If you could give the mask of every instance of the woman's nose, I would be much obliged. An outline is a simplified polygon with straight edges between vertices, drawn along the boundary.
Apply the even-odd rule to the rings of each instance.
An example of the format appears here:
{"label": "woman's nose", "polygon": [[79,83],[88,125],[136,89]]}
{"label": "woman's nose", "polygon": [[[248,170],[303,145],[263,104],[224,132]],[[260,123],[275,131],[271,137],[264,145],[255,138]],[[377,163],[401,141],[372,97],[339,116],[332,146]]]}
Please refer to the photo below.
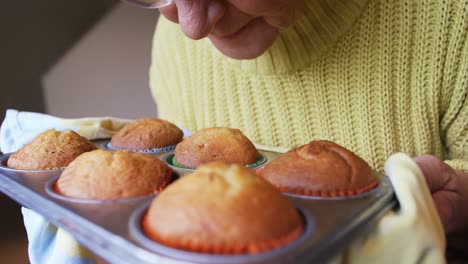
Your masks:
{"label": "woman's nose", "polygon": [[178,10],[178,20],[184,34],[188,37],[197,40],[206,37],[211,31],[219,19],[223,16],[226,9],[226,3],[222,0],[174,0]]}

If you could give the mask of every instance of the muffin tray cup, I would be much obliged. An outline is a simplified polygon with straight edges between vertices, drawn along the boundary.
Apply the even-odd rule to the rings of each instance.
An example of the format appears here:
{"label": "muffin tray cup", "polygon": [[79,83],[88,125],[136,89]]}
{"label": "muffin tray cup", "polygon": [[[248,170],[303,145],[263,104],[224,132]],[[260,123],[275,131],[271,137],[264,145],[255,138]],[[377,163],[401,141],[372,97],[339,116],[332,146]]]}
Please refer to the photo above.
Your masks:
{"label": "muffin tray cup", "polygon": [[[356,238],[370,231],[382,216],[397,205],[391,185],[387,177],[379,174],[379,185],[374,189],[366,193],[344,198],[314,198],[298,195],[284,194],[291,200],[303,217],[305,224],[304,233],[296,240],[282,247],[261,253],[250,255],[218,255],[189,252],[164,246],[149,239],[141,230],[141,220],[149,205],[156,195],[135,198],[114,200],[88,200],[68,198],[56,194],[51,188],[63,170],[35,171],[14,170],[5,166],[10,153],[0,156],[0,190],[22,205],[35,211],[53,224],[64,229],[74,236],[79,242],[110,263],[185,263],[216,264],[220,263],[233,264],[299,263],[322,263],[333,260],[336,255],[344,250]],[[253,169],[257,169],[282,154],[259,149],[260,153],[266,158],[266,162]],[[177,177],[182,177],[193,170],[179,168],[171,165]],[[165,161],[171,152],[152,154]]]}

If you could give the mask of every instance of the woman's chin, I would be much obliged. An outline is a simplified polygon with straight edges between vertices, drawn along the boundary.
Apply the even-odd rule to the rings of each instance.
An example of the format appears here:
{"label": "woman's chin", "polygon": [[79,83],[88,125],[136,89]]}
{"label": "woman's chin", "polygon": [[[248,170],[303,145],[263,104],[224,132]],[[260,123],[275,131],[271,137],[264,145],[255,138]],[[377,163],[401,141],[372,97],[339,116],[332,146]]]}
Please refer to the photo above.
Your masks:
{"label": "woman's chin", "polygon": [[218,45],[214,42],[212,41],[213,45],[224,55],[233,59],[242,60],[247,60],[254,59],[260,56],[267,50],[269,46],[265,47],[245,47],[239,46],[231,47],[227,45]]}

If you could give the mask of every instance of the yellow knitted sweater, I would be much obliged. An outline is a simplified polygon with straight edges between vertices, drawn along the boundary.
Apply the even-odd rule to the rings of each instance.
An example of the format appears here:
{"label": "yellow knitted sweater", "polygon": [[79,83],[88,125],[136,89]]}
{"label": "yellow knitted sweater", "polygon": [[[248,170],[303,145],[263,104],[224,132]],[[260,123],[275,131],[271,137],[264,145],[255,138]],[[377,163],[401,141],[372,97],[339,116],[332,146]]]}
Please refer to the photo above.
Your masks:
{"label": "yellow knitted sweater", "polygon": [[255,143],[271,146],[292,147],[317,139],[329,139],[349,148],[367,160],[373,168],[382,171],[384,161],[394,152],[404,152],[410,155],[433,154],[445,160],[456,168],[468,170],[468,0],[307,0],[303,15],[294,26],[282,32],[281,36],[267,52],[257,59],[240,61],[225,58],[207,39],[194,41],[185,37],[178,26],[161,17],[154,37],[153,62],[150,71],[152,91],[158,106],[160,116],[190,130],[197,130],[204,127],[221,126],[240,128]]}

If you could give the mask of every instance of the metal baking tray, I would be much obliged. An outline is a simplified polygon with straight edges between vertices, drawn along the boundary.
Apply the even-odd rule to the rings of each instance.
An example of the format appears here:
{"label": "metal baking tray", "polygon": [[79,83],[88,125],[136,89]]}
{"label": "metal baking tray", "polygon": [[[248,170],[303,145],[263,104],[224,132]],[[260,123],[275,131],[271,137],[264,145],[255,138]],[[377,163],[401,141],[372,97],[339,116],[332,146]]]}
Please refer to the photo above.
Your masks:
{"label": "metal baking tray", "polygon": [[[303,216],[306,226],[305,231],[300,238],[283,247],[262,253],[250,255],[218,255],[189,252],[164,246],[147,238],[140,228],[140,218],[156,195],[136,198],[108,201],[74,199],[60,196],[51,191],[51,186],[60,175],[63,170],[37,171],[14,170],[5,166],[10,154],[0,155],[0,190],[22,205],[35,211],[53,224],[66,230],[74,236],[79,242],[110,263],[189,263],[212,264],[218,263],[235,264],[298,263],[327,262],[343,250],[357,237],[370,230],[383,214],[395,207],[397,203],[390,183],[387,177],[376,173],[379,179],[379,185],[369,192],[345,198],[313,198],[296,195],[285,194],[292,202]],[[265,163],[250,169],[255,170],[279,156],[280,153],[259,149],[266,159]],[[159,153],[150,153],[167,162],[170,158],[172,151]],[[192,171],[172,166],[178,178]],[[104,148],[105,144],[99,141],[98,146]]]}

